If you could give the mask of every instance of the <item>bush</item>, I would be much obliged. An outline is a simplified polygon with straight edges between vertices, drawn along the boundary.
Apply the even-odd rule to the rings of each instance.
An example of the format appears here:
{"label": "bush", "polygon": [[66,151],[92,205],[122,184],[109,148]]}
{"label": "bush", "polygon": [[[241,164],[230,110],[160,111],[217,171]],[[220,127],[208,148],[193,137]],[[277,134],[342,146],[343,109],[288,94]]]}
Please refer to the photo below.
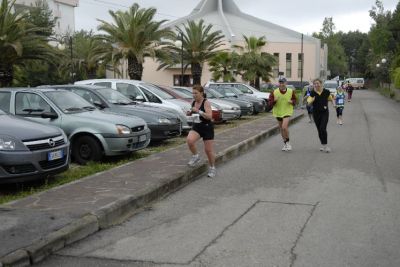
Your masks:
{"label": "bush", "polygon": [[393,73],[393,77],[394,83],[395,88],[396,88],[400,89],[400,67],[399,67],[395,69]]}

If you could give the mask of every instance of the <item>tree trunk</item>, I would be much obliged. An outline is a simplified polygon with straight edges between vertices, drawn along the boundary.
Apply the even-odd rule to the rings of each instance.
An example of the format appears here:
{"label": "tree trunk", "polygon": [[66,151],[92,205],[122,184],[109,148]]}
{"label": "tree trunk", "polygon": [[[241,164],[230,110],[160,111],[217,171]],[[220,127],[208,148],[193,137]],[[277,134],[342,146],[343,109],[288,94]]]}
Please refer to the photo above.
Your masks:
{"label": "tree trunk", "polygon": [[193,63],[195,64],[191,64],[191,70],[193,78],[193,85],[197,85],[195,84],[201,85],[202,68],[201,64],[197,63]]}
{"label": "tree trunk", "polygon": [[254,88],[255,87],[257,89],[261,88],[260,87],[260,78],[258,75],[255,80]]}
{"label": "tree trunk", "polygon": [[12,66],[0,64],[0,87],[4,87],[9,86],[12,84],[13,76],[13,68]]}
{"label": "tree trunk", "polygon": [[128,57],[128,74],[130,78],[130,79],[137,80],[142,80],[143,66],[142,64],[138,62],[137,58],[133,56],[134,57]]}
{"label": "tree trunk", "polygon": [[88,69],[87,72],[88,79],[93,79],[97,78],[97,73],[95,72],[97,72],[96,68],[90,68],[92,69]]}

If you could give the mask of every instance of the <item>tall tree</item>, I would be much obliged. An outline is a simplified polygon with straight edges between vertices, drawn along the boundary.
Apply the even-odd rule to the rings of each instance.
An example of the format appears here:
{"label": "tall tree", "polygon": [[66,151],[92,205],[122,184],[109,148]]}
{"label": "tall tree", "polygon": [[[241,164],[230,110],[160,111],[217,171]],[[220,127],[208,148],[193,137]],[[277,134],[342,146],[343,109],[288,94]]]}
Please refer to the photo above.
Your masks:
{"label": "tall tree", "polygon": [[320,39],[328,45],[328,68],[330,72],[330,77],[334,77],[340,75],[345,75],[348,69],[348,65],[347,60],[344,49],[339,40],[338,35],[334,32],[335,26],[331,17],[326,17],[324,20],[322,30],[318,33],[314,33],[313,36]]}
{"label": "tall tree", "polygon": [[2,0],[0,8],[0,87],[2,87],[11,85],[14,75],[14,68],[17,66],[22,66],[31,59],[47,60],[51,60],[52,54],[46,39],[43,35],[39,35],[36,33],[44,31],[41,28],[31,24],[28,20],[29,13],[16,10],[14,12],[14,5],[15,1]]}
{"label": "tall tree", "polygon": [[182,42],[182,47],[178,47],[171,42],[166,48],[169,50],[169,55],[159,59],[161,63],[159,69],[181,63],[181,52],[183,56],[183,63],[186,70],[190,66],[193,79],[193,84],[201,84],[201,80],[203,64],[208,61],[216,55],[218,49],[222,44],[223,35],[222,35],[221,31],[213,31],[211,24],[206,25],[202,19],[197,22],[193,21],[188,21],[182,28],[176,27],[177,34],[175,39],[180,39]]}
{"label": "tall tree", "polygon": [[259,37],[252,36],[248,37],[244,35],[244,46],[235,46],[239,51],[239,60],[238,67],[243,79],[250,82],[250,84],[258,88],[260,84],[260,78],[265,81],[268,82],[272,76],[272,68],[276,61],[274,57],[270,53],[263,52],[263,48],[266,46],[267,42],[265,36]]}
{"label": "tall tree", "polygon": [[156,8],[140,8],[136,2],[126,11],[108,11],[115,23],[109,23],[103,20],[99,20],[101,24],[98,29],[105,32],[104,39],[111,45],[113,49],[109,51],[109,55],[103,55],[104,59],[110,58],[113,64],[126,59],[128,63],[128,74],[131,79],[142,80],[143,66],[146,57],[156,58],[159,46],[163,38],[171,37],[173,33],[168,29],[161,29],[161,25],[166,21],[154,21],[154,17],[156,13]]}

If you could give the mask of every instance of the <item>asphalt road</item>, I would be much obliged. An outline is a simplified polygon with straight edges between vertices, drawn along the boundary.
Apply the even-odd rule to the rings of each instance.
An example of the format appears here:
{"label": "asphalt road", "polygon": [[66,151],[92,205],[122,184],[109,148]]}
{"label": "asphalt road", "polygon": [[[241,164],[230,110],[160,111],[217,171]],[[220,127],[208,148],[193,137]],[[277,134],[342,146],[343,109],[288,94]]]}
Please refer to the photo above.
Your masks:
{"label": "asphalt road", "polygon": [[202,178],[149,207],[122,224],[98,233],[57,253],[37,266],[248,266],[301,266],[305,267],[344,266],[376,267],[400,266],[400,137],[400,105],[373,92],[367,90],[354,92],[354,101],[345,105],[343,127],[335,124],[335,115],[332,109],[328,130],[328,137],[332,152],[328,154],[319,151],[319,143],[315,126],[308,123],[306,116],[296,124],[289,128],[293,152],[281,152],[282,143],[279,136],[272,137],[250,152],[218,168],[217,178]]}

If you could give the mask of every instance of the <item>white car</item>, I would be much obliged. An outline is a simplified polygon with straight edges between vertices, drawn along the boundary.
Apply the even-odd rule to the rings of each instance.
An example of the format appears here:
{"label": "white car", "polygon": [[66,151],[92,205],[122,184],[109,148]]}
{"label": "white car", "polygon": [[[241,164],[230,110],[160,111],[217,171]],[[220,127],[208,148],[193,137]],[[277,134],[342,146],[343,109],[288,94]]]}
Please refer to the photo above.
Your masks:
{"label": "white car", "polygon": [[328,90],[329,90],[332,95],[336,95],[337,91],[338,83],[338,81],[334,80],[328,80],[324,82],[323,87]]}
{"label": "white car", "polygon": [[94,79],[90,80],[84,80],[75,82],[75,84],[83,84],[96,85],[111,88],[116,90],[128,97],[132,100],[137,102],[142,103],[147,106],[154,106],[165,109],[170,110],[174,110],[179,116],[182,122],[182,130],[188,131],[192,128],[187,122],[192,120],[186,116],[186,111],[190,108],[190,104],[185,103],[184,101],[178,102],[174,100],[171,100],[169,95],[150,83],[145,82],[136,80],[120,79]]}

